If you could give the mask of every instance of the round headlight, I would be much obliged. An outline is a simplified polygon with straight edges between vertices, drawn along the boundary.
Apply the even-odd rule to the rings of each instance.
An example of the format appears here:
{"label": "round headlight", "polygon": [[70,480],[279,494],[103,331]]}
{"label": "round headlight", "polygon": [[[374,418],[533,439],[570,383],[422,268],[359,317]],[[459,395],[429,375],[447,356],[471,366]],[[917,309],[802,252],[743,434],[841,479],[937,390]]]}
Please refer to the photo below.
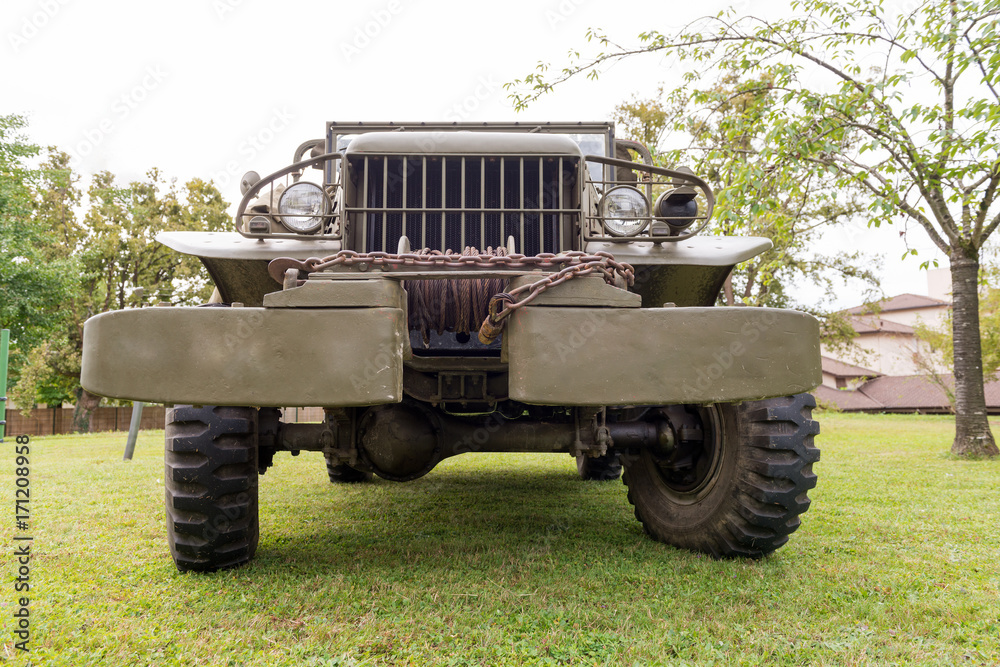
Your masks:
{"label": "round headlight", "polygon": [[282,223],[291,230],[300,233],[311,233],[321,228],[324,221],[324,216],[328,214],[330,206],[329,200],[321,187],[315,184],[307,182],[300,182],[291,185],[284,190],[279,201],[278,210]]}
{"label": "round headlight", "polygon": [[650,209],[648,200],[640,191],[629,186],[615,186],[601,199],[601,212],[605,225],[612,234],[618,236],[633,236],[643,231],[649,222]]}

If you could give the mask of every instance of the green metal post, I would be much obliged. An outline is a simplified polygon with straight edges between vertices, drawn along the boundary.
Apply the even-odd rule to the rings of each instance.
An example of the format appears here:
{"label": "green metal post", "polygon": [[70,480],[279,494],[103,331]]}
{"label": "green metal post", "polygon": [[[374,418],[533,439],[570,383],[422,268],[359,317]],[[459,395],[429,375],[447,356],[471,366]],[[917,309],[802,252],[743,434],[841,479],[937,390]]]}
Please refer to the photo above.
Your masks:
{"label": "green metal post", "polygon": [[9,330],[5,329],[0,330],[0,444],[4,441],[6,421],[7,389],[7,373],[9,338]]}

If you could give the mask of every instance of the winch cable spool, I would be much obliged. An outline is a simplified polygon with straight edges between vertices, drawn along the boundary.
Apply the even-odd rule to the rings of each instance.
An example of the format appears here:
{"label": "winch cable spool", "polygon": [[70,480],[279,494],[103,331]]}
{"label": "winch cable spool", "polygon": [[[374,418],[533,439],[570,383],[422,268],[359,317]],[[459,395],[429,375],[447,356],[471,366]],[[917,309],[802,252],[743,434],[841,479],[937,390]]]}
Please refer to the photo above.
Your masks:
{"label": "winch cable spool", "polygon": [[[599,272],[608,284],[624,289],[634,284],[634,270],[630,264],[617,262],[611,253],[599,251],[591,255],[581,251],[571,251],[558,254],[545,253],[529,256],[507,252],[505,248],[489,248],[484,253],[468,246],[461,255],[448,251],[425,249],[418,252],[392,254],[380,251],[366,253],[344,250],[324,258],[295,259],[284,257],[271,260],[267,269],[273,279],[287,287],[303,284],[302,276],[339,266],[355,267],[362,272],[375,267],[391,270],[395,268],[468,268],[491,269],[501,266],[512,269],[551,270],[556,272],[505,293],[505,279],[445,279],[425,281],[405,281],[408,289],[412,283],[439,283],[438,288],[425,289],[423,284],[415,290],[419,295],[416,299],[409,297],[408,306],[418,319],[411,319],[411,328],[419,329],[427,342],[431,328],[443,324],[442,330],[472,333],[481,311],[484,298],[487,305],[478,330],[480,342],[487,345],[493,342],[501,333],[507,317],[515,310],[526,305],[547,289],[577,277]],[[452,296],[450,306],[447,296]],[[453,327],[465,327],[459,331]]]}
{"label": "winch cable spool", "polygon": [[[430,332],[443,333],[469,334],[479,331],[481,324],[489,315],[490,301],[496,294],[506,292],[508,281],[500,278],[484,279],[455,279],[404,281],[403,286],[408,295],[408,325],[410,329],[420,331],[425,347],[430,344]],[[460,255],[464,257],[478,256],[501,257],[508,255],[507,249],[503,246],[496,248],[488,247],[484,252],[472,247],[466,247]],[[432,254],[427,249],[417,254]]]}

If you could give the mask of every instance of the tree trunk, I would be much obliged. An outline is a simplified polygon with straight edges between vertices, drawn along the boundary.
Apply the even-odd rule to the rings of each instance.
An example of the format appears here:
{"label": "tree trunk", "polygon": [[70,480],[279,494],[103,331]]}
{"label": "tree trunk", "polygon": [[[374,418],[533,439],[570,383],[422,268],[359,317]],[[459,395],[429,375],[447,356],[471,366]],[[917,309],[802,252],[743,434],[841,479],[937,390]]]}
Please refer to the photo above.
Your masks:
{"label": "tree trunk", "polygon": [[953,454],[966,457],[996,456],[999,452],[988,424],[983,378],[979,312],[978,280],[979,264],[977,255],[969,256],[961,249],[954,249],[950,256],[953,295],[953,333],[955,390],[956,434],[951,450]]}
{"label": "tree trunk", "polygon": [[732,282],[732,272],[730,272],[723,285],[723,290],[726,306],[734,306],[735,304],[734,292]]}
{"label": "tree trunk", "polygon": [[73,420],[74,433],[89,433],[92,414],[100,404],[101,397],[92,394],[81,388],[77,390],[77,399],[74,411]]}

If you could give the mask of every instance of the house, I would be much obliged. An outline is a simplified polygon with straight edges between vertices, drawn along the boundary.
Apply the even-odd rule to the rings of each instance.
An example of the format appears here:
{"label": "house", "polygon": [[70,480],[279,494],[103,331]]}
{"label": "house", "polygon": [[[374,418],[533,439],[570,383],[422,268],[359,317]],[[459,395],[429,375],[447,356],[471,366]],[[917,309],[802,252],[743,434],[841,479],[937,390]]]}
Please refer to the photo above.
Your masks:
{"label": "house", "polygon": [[822,373],[823,379],[822,386],[838,389],[853,389],[869,379],[880,376],[879,372],[866,368],[846,363],[824,355],[821,359],[822,363]]}
{"label": "house", "polygon": [[[879,376],[863,382],[853,389],[837,390],[821,384],[813,393],[821,403],[835,406],[839,409],[850,412],[951,413],[951,408],[946,391],[927,374],[903,376]],[[988,414],[1000,414],[1000,381],[995,380],[984,384]],[[954,377],[950,374],[942,374],[940,379],[949,390],[954,389]]]}
{"label": "house", "polygon": [[[822,383],[814,393],[819,401],[846,411],[881,412],[920,412],[943,413],[952,411],[944,387],[953,388],[954,380],[948,369],[930,355],[927,346],[916,335],[916,327],[921,324],[937,327],[946,325],[950,306],[950,274],[948,268],[928,271],[928,295],[902,294],[878,302],[846,309],[843,313],[847,315],[856,335],[849,350],[822,345]],[[1000,414],[1000,380],[986,383],[987,407],[990,414]],[[929,375],[932,370],[939,380]]]}
{"label": "house", "polygon": [[[829,359],[870,370],[880,375],[902,376],[926,373],[928,364],[937,372],[947,372],[946,368],[934,361],[927,348],[917,337],[915,327],[920,324],[936,327],[945,325],[950,308],[950,282],[928,280],[933,292],[935,285],[948,291],[932,295],[902,294],[871,304],[853,307],[843,311],[848,317],[856,336],[850,349],[844,350],[823,346],[823,355]],[[948,270],[938,269],[928,274]]]}

